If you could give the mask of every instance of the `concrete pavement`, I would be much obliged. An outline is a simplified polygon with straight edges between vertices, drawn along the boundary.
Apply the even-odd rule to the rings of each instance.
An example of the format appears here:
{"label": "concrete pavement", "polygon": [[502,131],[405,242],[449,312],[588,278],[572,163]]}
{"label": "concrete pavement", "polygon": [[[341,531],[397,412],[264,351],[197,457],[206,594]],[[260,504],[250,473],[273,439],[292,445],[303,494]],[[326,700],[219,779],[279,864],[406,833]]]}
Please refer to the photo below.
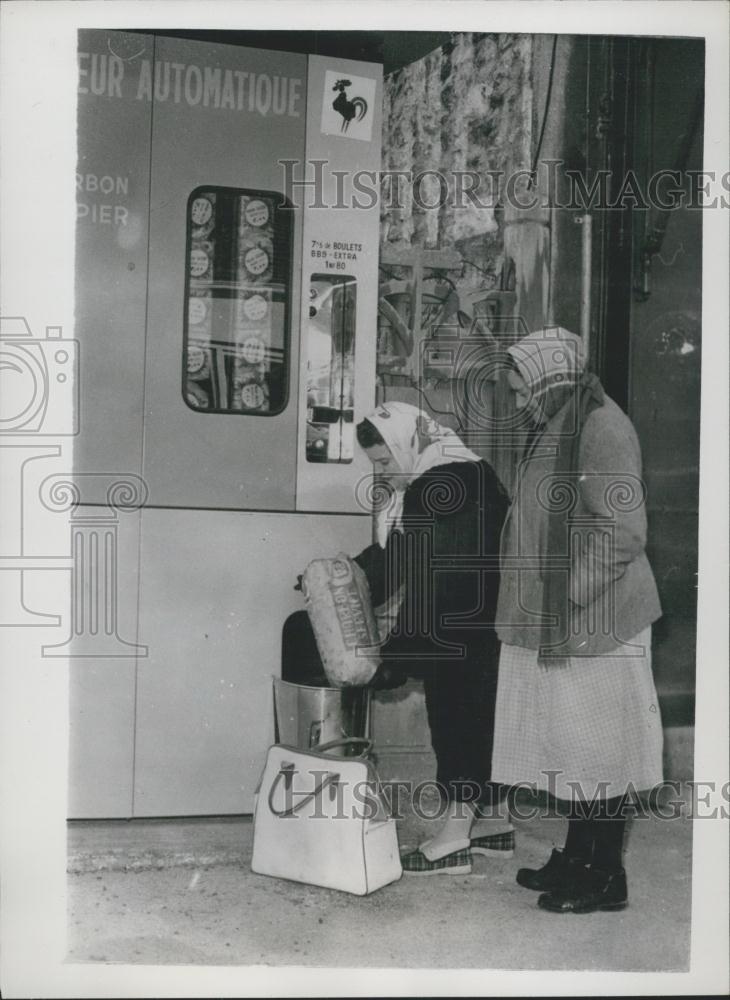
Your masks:
{"label": "concrete pavement", "polygon": [[[548,914],[536,908],[537,895],[515,884],[516,868],[543,864],[553,846],[562,844],[566,824],[554,816],[517,820],[517,849],[512,860],[476,859],[471,876],[406,877],[366,898],[252,874],[250,867],[252,824],[250,818],[92,823],[71,824],[69,836],[69,961],[86,962],[432,968],[659,971],[683,971],[689,963],[691,884],[691,820],[642,818],[630,823],[625,862],[629,880],[630,905],[624,912],[581,916]],[[416,843],[428,830],[428,822],[411,817],[400,822],[401,847]]]}

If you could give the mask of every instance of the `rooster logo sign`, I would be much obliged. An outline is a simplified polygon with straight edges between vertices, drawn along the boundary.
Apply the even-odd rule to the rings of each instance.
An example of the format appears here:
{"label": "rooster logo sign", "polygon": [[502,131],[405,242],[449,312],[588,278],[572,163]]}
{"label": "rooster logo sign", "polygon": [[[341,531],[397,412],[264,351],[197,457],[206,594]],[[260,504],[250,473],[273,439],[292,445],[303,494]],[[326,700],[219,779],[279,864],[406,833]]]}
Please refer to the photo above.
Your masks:
{"label": "rooster logo sign", "polygon": [[358,96],[354,97],[350,100],[344,91],[353,84],[347,79],[338,79],[332,89],[338,93],[331,107],[342,116],[341,132],[347,132],[350,122],[354,119],[359,122],[365,117],[368,109],[367,101],[363,98]]}

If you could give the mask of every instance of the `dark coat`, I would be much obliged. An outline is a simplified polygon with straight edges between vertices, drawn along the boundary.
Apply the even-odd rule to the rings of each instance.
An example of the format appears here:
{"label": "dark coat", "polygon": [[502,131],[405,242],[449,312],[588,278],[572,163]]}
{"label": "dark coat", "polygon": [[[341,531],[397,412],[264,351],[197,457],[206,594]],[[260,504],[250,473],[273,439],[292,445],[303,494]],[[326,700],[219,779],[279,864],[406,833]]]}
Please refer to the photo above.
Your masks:
{"label": "dark coat", "polygon": [[391,531],[385,549],[373,544],[355,558],[367,575],[374,607],[383,603],[402,586],[402,601],[394,628],[381,648],[384,663],[395,663],[413,673],[427,664],[445,665],[483,658],[485,648],[495,646],[494,620],[499,584],[499,539],[509,500],[491,466],[481,462],[455,462],[431,468],[408,485],[403,499],[402,531]]}

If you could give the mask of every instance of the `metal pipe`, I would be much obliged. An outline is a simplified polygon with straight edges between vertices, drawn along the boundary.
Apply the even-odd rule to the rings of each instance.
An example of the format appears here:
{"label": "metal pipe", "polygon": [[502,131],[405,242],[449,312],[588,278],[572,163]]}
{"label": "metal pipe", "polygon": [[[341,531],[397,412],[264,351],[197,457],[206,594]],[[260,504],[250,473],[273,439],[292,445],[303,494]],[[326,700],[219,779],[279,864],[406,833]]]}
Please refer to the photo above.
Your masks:
{"label": "metal pipe", "polygon": [[555,285],[557,278],[557,262],[556,243],[557,237],[555,225],[555,206],[551,204],[549,210],[549,267],[547,313],[547,325],[551,327],[555,326],[555,310],[554,306],[555,294]]}
{"label": "metal pipe", "polygon": [[591,289],[592,267],[592,216],[588,213],[575,217],[575,223],[582,225],[581,269],[581,312],[580,331],[583,342],[586,361],[589,362],[590,352],[591,318]]}

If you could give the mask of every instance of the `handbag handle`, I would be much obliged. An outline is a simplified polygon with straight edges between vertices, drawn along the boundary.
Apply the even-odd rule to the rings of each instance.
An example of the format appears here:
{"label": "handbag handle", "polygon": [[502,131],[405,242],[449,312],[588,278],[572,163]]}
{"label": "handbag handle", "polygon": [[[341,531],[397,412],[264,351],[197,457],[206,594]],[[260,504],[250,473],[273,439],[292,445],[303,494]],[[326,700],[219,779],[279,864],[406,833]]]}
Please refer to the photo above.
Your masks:
{"label": "handbag handle", "polygon": [[340,776],[338,773],[332,773],[321,779],[316,788],[303,799],[299,801],[296,805],[278,811],[273,804],[273,797],[280,780],[288,774],[293,773],[293,766],[287,767],[283,766],[272,783],[268,798],[268,804],[272,814],[278,817],[291,817],[320,794],[325,788],[339,780]]}
{"label": "handbag handle", "polygon": [[367,756],[373,748],[373,741],[369,739],[360,737],[348,737],[329,741],[323,744],[311,747],[312,752],[321,753],[339,747],[362,745],[362,749],[358,756],[363,757]]}

